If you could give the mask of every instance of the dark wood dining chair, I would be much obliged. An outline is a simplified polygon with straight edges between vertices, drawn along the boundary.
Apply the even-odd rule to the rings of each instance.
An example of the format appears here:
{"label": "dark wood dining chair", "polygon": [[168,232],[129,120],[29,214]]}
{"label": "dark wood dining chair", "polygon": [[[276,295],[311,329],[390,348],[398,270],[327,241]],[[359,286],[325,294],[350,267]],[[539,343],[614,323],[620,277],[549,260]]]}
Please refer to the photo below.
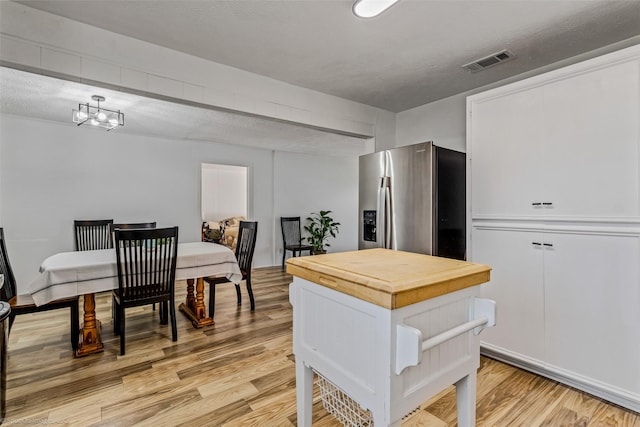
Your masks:
{"label": "dark wood dining chair", "polygon": [[[242,278],[246,283],[247,292],[249,293],[251,312],[255,311],[255,304],[251,282],[251,271],[252,261],[255,249],[257,234],[258,223],[249,221],[241,221],[239,227],[237,242],[235,251],[235,255],[242,274]],[[225,277],[205,277],[204,279],[210,286],[209,309],[209,316],[213,319],[215,306],[215,288],[217,284],[228,283],[232,283]],[[235,284],[237,299],[237,305],[241,306],[241,292],[239,284]]]}
{"label": "dark wood dining chair", "polygon": [[4,275],[4,284],[0,290],[0,298],[8,303],[11,308],[9,322],[9,333],[17,315],[46,311],[63,308],[70,308],[70,336],[72,348],[75,354],[79,340],[79,297],[77,296],[52,301],[44,305],[36,306],[30,294],[24,294],[18,295],[17,290],[17,285],[14,274],[11,267],[6,247],[3,228],[0,228],[0,273]]}
{"label": "dark wood dining chair", "polygon": [[108,249],[113,248],[113,242],[111,225],[113,224],[113,219],[107,220],[74,220],[75,246],[75,250],[78,251],[93,250]]}
{"label": "dark wood dining chair", "polygon": [[285,266],[286,252],[291,250],[293,257],[296,257],[296,253],[301,256],[303,251],[308,251],[311,256],[313,248],[311,245],[302,245],[301,224],[300,217],[281,217],[281,225],[283,240],[283,248],[282,267],[284,270]]}
{"label": "dark wood dining chair", "polygon": [[113,223],[110,225],[112,234],[116,229],[152,229],[156,228],[156,222],[144,222],[140,223]]}
{"label": "dark wood dining chair", "polygon": [[[156,228],[156,222],[143,222],[141,223],[111,223],[110,227],[112,238],[115,231],[115,229],[152,229]],[[114,328],[114,333],[117,333],[115,321],[115,315],[116,317],[115,308],[115,304],[112,304],[112,316]],[[155,312],[155,302],[153,305],[153,309]],[[163,305],[166,306],[166,304]]]}
{"label": "dark wood dining chair", "polygon": [[[156,222],[155,221],[151,222],[123,222],[116,224],[111,224],[111,231],[112,237],[117,227],[121,230],[132,230],[138,228],[142,228],[147,229],[152,228],[156,228]],[[114,319],[116,318],[115,311],[115,305],[112,305],[111,308],[113,311],[113,316],[110,318]],[[153,309],[156,310],[156,305],[153,303]]]}
{"label": "dark wood dining chair", "polygon": [[118,289],[113,289],[113,300],[116,315],[114,321],[117,332],[120,336],[120,354],[125,355],[125,309],[127,308],[157,303],[169,305],[169,311],[160,309],[160,324],[167,324],[169,315],[171,319],[172,340],[177,342],[177,329],[175,307],[175,277],[177,257],[178,237],[178,226],[168,228],[144,229],[115,229],[115,235],[118,283]]}

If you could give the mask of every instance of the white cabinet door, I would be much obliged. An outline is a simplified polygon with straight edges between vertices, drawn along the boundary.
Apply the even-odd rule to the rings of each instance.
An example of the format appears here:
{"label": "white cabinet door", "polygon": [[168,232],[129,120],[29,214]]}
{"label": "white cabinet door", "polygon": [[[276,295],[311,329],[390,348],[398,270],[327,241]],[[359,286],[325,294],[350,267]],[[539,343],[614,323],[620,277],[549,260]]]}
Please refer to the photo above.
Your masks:
{"label": "white cabinet door", "polygon": [[468,148],[471,164],[471,176],[470,183],[472,216],[531,215],[534,211],[531,203],[542,198],[539,176],[542,171],[544,155],[540,145],[542,130],[541,126],[543,91],[541,87],[471,103],[468,131],[471,143]]}
{"label": "white cabinet door", "polygon": [[497,301],[497,323],[495,327],[485,329],[480,336],[481,343],[493,349],[538,365],[544,356],[544,307],[542,258],[543,254],[542,247],[531,243],[541,243],[541,233],[524,231],[514,231],[479,229],[474,229],[472,244],[472,261],[492,266],[491,281],[481,286],[482,296]]}
{"label": "white cabinet door", "polygon": [[541,184],[544,189],[543,201],[554,203],[539,211],[548,215],[561,215],[603,217],[625,217],[640,215],[638,197],[639,193],[638,158],[640,116],[639,63],[635,60],[591,71],[545,85],[542,127],[542,142],[545,152],[545,157],[540,165]]}
{"label": "white cabinet door", "polygon": [[470,173],[471,209],[473,219],[497,216],[569,216],[594,218],[635,217],[640,216],[640,169],[639,165],[640,125],[640,60],[631,60],[555,78],[542,85],[539,81],[529,89],[523,82],[516,88],[469,97],[468,154],[470,158]]}
{"label": "white cabinet door", "polygon": [[546,360],[552,367],[570,372],[591,382],[598,382],[640,395],[640,237],[623,236],[545,233],[544,242],[553,245],[544,249],[545,290]]}

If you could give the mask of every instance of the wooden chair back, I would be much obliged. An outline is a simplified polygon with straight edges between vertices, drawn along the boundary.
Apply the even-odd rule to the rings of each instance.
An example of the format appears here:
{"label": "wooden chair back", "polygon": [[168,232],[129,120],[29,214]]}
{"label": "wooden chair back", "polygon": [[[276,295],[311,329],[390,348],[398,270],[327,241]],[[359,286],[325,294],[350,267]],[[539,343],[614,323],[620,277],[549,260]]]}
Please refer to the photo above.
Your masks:
{"label": "wooden chair back", "polygon": [[0,228],[0,274],[4,274],[4,284],[0,291],[0,300],[7,302],[17,295],[17,287],[14,274],[11,267],[6,247],[5,238],[3,228]]}
{"label": "wooden chair back", "polygon": [[[110,227],[112,236],[116,229],[124,229],[128,230],[133,229],[156,229],[156,222],[144,222],[142,223],[123,223],[111,224]],[[114,239],[115,242],[115,236]]]}
{"label": "wooden chair back", "polygon": [[257,236],[257,231],[258,223],[250,221],[240,221],[239,230],[235,254],[239,267],[243,274],[243,276],[250,274],[252,261],[254,255]]}
{"label": "wooden chair back", "polygon": [[301,220],[299,216],[297,217],[281,217],[281,225],[284,245],[285,247],[297,245],[297,246],[301,245],[302,240],[301,231]]}
{"label": "wooden chair back", "polygon": [[175,276],[177,257],[178,233],[178,226],[168,228],[144,229],[115,229],[115,235],[119,294],[124,306],[130,306],[148,304],[173,299],[175,287]]}
{"label": "wooden chair back", "polygon": [[111,226],[114,220],[110,219],[108,220],[74,220],[75,240],[75,250],[78,251],[108,249],[113,248],[113,240],[111,230]]}
{"label": "wooden chair back", "polygon": [[152,229],[156,228],[156,222],[144,222],[142,223],[125,223],[111,224],[111,230],[115,232],[115,229]]}

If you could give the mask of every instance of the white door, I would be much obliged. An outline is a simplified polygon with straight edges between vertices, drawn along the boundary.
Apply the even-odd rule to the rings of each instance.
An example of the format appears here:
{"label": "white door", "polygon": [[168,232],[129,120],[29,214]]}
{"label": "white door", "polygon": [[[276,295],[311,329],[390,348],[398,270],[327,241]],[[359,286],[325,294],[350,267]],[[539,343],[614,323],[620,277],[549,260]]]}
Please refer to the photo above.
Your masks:
{"label": "white door", "polygon": [[514,215],[523,216],[535,214],[541,206],[531,204],[542,201],[542,192],[539,178],[543,168],[544,153],[541,147],[543,90],[539,87],[484,100],[473,101],[471,105],[468,130],[471,142],[470,151],[471,177],[470,184],[472,217]]}
{"label": "white door", "polygon": [[546,324],[546,359],[552,368],[565,370],[584,378],[635,393],[640,395],[640,237],[626,236],[548,233],[544,235],[545,242],[554,246],[547,246],[544,251]]}
{"label": "white door", "polygon": [[565,215],[595,217],[627,217],[640,215],[638,199],[639,191],[638,162],[640,94],[639,83],[638,61],[631,61],[600,69],[547,84],[544,88],[544,113],[542,142],[545,152],[545,157],[541,164],[541,182],[544,189],[544,202],[554,203],[545,207],[542,212],[549,215]]}
{"label": "white door", "polygon": [[497,301],[497,323],[495,327],[485,329],[480,336],[482,345],[539,365],[544,355],[544,301],[542,277],[542,240],[540,232],[474,229],[472,244],[472,261],[489,265],[492,269],[490,282],[481,286],[482,297]]}

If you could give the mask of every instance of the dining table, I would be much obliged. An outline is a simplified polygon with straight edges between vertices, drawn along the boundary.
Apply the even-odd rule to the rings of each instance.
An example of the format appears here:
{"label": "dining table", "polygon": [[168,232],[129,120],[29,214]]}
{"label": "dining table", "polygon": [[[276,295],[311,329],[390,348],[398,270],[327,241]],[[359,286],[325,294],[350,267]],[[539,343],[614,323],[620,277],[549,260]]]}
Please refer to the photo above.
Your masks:
{"label": "dining table", "polygon": [[[36,305],[42,305],[57,299],[83,295],[84,314],[79,343],[75,356],[79,357],[103,351],[103,345],[100,335],[101,325],[95,314],[95,293],[118,289],[118,280],[116,254],[116,249],[64,252],[51,255],[42,262],[39,269],[40,273],[30,284],[28,290]],[[191,321],[194,327],[198,328],[215,324],[214,320],[208,316],[204,298],[204,277],[225,277],[236,285],[242,281],[242,275],[233,251],[226,246],[207,242],[178,243],[176,270],[176,280],[186,280],[187,293],[185,302],[180,304],[179,308]]]}

